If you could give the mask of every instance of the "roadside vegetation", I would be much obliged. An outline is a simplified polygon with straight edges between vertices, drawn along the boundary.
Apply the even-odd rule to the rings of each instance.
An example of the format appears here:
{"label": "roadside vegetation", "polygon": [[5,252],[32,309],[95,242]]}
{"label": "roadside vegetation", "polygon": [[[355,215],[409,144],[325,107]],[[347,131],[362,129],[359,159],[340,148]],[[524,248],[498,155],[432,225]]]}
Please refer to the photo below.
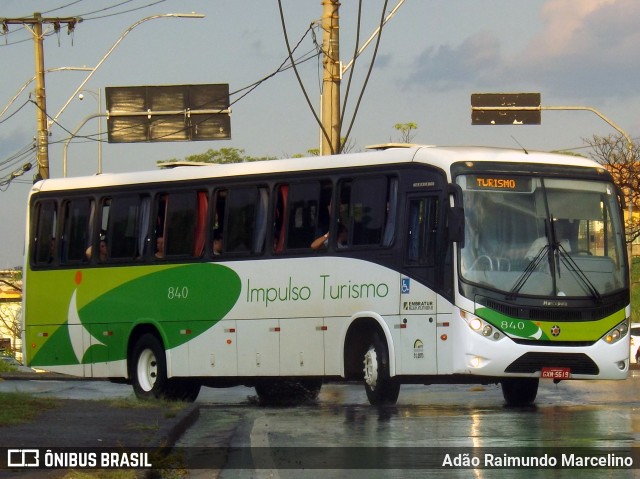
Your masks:
{"label": "roadside vegetation", "polygon": [[0,393],[0,432],[3,426],[10,426],[29,422],[39,415],[43,410],[56,408],[60,401],[48,398],[37,397],[27,393],[15,392],[17,393]]}
{"label": "roadside vegetation", "polygon": [[16,367],[3,360],[0,360],[0,373],[12,372],[16,371]]}

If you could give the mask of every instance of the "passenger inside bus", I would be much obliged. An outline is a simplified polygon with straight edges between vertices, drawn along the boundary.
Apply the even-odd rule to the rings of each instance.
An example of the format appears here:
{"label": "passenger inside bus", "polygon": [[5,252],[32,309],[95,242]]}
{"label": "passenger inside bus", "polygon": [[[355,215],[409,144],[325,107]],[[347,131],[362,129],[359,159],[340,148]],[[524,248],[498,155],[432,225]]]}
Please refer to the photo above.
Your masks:
{"label": "passenger inside bus", "polygon": [[[348,230],[345,225],[341,224],[338,227],[338,232],[336,246],[339,249],[346,248],[348,243]],[[310,247],[315,250],[328,247],[329,231],[323,235],[317,238],[311,243]]]}
{"label": "passenger inside bus", "polygon": [[[99,247],[99,251],[98,262],[103,263],[107,261],[108,253],[108,246],[105,238],[100,240]],[[88,261],[90,261],[92,256],[92,246],[89,246],[85,252]]]}
{"label": "passenger inside bus", "polygon": [[155,257],[159,259],[163,259],[165,255],[164,238],[165,237],[161,236],[156,239],[156,250]]}
{"label": "passenger inside bus", "polygon": [[213,242],[213,254],[214,256],[221,255],[223,250],[222,247],[223,246],[222,237],[221,233],[214,233]]}

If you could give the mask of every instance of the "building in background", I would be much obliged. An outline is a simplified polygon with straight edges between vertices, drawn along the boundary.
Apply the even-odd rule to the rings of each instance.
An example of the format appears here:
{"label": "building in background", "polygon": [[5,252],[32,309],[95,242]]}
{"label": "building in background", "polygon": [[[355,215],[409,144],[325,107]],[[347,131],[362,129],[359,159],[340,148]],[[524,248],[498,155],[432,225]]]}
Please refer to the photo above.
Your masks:
{"label": "building in background", "polygon": [[22,356],[21,349],[21,313],[22,291],[22,280],[15,278],[20,276],[19,271],[13,270],[8,270],[4,271],[0,271],[0,354],[14,356],[20,360]]}

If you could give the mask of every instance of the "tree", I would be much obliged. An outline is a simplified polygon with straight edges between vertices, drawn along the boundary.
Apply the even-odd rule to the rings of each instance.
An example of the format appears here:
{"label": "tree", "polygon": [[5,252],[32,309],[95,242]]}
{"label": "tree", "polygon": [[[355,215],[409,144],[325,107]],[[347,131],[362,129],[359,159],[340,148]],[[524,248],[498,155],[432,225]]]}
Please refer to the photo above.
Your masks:
{"label": "tree", "polygon": [[5,355],[7,353],[14,357],[20,352],[21,330],[21,305],[17,302],[10,302],[8,303],[0,303],[0,331],[2,332],[2,336],[8,335],[11,340],[11,349],[8,351],[4,351]]}
{"label": "tree", "polygon": [[606,137],[594,135],[593,137],[583,140],[592,148],[591,158],[603,165],[612,175],[616,184],[622,192],[629,210],[632,214],[628,215],[625,222],[627,243],[631,243],[640,237],[640,175],[639,148],[637,144],[630,145],[622,135],[610,135]]}
{"label": "tree", "polygon": [[215,163],[219,164],[236,163],[249,162],[263,160],[271,160],[276,158],[274,157],[253,157],[245,154],[243,149],[234,148],[222,148],[218,150],[210,149],[203,153],[188,156],[181,160],[176,158],[158,161],[157,164],[160,166],[164,164],[179,161],[198,163]]}
{"label": "tree", "polygon": [[417,130],[418,126],[417,123],[411,122],[405,123],[398,123],[394,125],[394,129],[399,130],[401,137],[401,142],[404,143],[411,143],[411,142],[415,136],[416,132],[413,130]]}
{"label": "tree", "polygon": [[3,278],[0,278],[0,285],[4,285],[5,292],[8,292],[16,298],[4,300],[0,304],[0,337],[9,337],[11,345],[10,350],[5,350],[4,353],[14,356],[20,351],[20,345],[22,324],[21,323],[21,306],[20,293],[22,292],[21,281],[22,272],[18,271],[3,272]]}

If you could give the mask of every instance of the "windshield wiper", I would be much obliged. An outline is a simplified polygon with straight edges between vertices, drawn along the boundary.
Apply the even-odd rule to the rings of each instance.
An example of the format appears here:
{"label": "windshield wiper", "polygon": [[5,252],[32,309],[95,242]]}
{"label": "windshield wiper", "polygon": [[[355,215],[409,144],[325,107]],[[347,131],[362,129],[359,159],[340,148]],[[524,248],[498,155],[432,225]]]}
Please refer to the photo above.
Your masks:
{"label": "windshield wiper", "polygon": [[532,274],[538,267],[541,261],[545,258],[548,253],[550,248],[549,244],[545,244],[540,250],[537,254],[528,264],[521,275],[517,279],[509,293],[508,299],[514,299],[528,280]]}
{"label": "windshield wiper", "polygon": [[[578,265],[562,245],[561,243],[555,244],[554,250],[558,251],[560,259],[569,272],[571,272],[573,276],[581,282],[587,291],[595,300],[600,301],[601,295],[597,289]],[[558,267],[557,273],[560,277],[560,272]]]}

